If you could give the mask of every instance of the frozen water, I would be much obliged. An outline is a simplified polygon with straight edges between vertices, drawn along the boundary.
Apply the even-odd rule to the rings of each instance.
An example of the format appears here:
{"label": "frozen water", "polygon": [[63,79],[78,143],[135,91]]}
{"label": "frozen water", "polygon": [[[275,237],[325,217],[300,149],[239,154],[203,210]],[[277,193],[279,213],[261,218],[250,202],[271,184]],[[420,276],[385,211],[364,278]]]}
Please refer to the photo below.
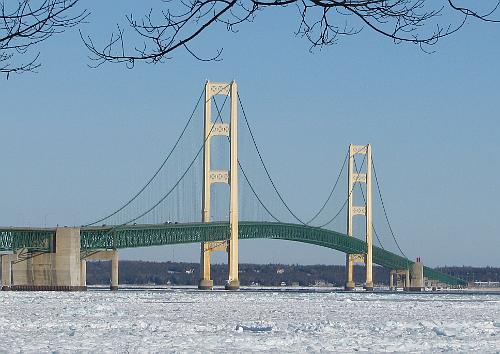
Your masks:
{"label": "frozen water", "polygon": [[264,351],[277,352],[463,352],[500,353],[500,295],[486,295],[382,293],[354,293],[238,292],[213,291],[208,292],[186,289],[157,291],[92,291],[77,293],[47,292],[0,292],[0,352],[256,352]]}

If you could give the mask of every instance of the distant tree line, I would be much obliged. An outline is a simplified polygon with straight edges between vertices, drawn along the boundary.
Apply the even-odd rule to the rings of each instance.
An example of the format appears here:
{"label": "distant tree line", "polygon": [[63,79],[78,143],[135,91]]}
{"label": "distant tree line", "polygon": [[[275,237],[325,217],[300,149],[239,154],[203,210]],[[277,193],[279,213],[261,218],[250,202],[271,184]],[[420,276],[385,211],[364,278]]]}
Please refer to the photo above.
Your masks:
{"label": "distant tree line", "polygon": [[[287,285],[312,286],[332,285],[341,287],[345,282],[345,265],[294,265],[272,264],[239,264],[241,285],[248,286],[254,284],[258,284],[262,286],[280,286],[283,282]],[[199,263],[171,262],[119,261],[119,284],[154,285],[198,285],[199,277]],[[435,269],[470,282],[500,282],[500,267],[492,267],[446,266]],[[106,285],[110,284],[111,268],[111,261],[88,261],[87,266],[87,285]],[[227,264],[213,264],[211,270],[213,280],[215,285],[224,285],[227,278]],[[376,284],[389,285],[389,270],[375,265],[374,270],[374,277]],[[355,282],[361,284],[364,280],[364,266],[355,266],[354,274]]]}
{"label": "distant tree line", "polygon": [[[319,285],[343,285],[345,281],[345,267],[336,265],[311,265],[255,264],[240,264],[239,268],[241,285],[258,284],[264,286],[278,286],[282,284],[306,286]],[[127,261],[120,261],[119,267],[119,280],[120,284],[189,285],[197,285],[200,278],[199,263],[194,263]],[[99,284],[108,284],[110,280],[110,262],[101,261],[87,263],[87,281],[88,285]],[[211,273],[215,285],[223,285],[227,279],[227,264],[212,264]],[[389,276],[389,271],[380,267],[374,267],[375,278],[387,283]],[[362,284],[364,277],[364,267],[358,265],[355,270],[355,281]]]}
{"label": "distant tree line", "polygon": [[438,270],[456,277],[458,277],[469,282],[475,282],[479,281],[484,282],[500,282],[500,268],[496,267],[479,267],[461,266],[462,267],[453,266],[437,267],[436,269]]}
{"label": "distant tree line", "polygon": [[[345,282],[345,267],[341,265],[293,265],[271,264],[240,264],[240,283],[246,286],[254,284],[265,286],[278,286],[282,284],[306,286],[321,285],[331,285],[342,286]],[[133,261],[120,261],[119,276],[119,283],[124,284],[178,285],[197,285],[200,277],[198,263],[157,262]],[[500,281],[500,268],[486,267],[443,267],[437,269],[443,272],[470,281]],[[110,280],[110,262],[87,262],[87,281],[88,285],[109,284]],[[227,278],[227,265],[215,264],[212,267],[212,275],[215,285],[224,285]],[[381,267],[374,267],[374,278],[377,284],[389,285],[389,270]],[[364,266],[356,266],[354,273],[356,283],[362,283],[364,278]]]}

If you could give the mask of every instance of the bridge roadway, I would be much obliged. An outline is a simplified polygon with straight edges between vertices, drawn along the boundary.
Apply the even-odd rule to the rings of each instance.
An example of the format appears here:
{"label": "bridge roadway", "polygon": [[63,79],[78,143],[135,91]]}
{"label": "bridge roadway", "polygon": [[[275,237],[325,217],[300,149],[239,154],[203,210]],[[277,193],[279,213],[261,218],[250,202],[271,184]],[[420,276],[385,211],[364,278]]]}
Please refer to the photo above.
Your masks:
{"label": "bridge roadway", "polygon": [[[219,241],[229,239],[229,224],[225,222],[215,222],[211,223],[146,224],[115,227],[111,226],[89,227],[83,227],[80,231],[82,252],[89,252],[94,250],[131,248],[188,243],[198,243],[206,241]],[[239,221],[239,239],[279,239],[306,243],[334,249],[345,253],[358,254],[366,253],[367,246],[365,242],[354,237],[350,237],[341,233],[325,229],[303,225],[271,222],[257,222]],[[14,252],[21,249],[32,252],[50,252],[54,244],[55,228],[26,228],[0,227],[0,251],[10,251]],[[392,270],[407,269],[414,262],[386,250],[373,246],[373,259],[374,263]],[[437,271],[428,267],[424,267],[424,276],[453,286],[466,285],[465,281]]]}

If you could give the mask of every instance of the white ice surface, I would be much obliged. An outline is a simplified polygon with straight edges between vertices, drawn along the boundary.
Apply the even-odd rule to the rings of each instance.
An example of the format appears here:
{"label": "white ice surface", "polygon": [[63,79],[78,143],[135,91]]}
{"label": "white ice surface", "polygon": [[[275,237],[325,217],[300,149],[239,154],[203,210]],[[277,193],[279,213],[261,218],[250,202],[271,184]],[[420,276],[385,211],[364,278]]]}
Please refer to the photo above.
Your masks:
{"label": "white ice surface", "polygon": [[0,292],[0,352],[231,352],[350,352],[354,351],[373,352],[463,352],[500,353],[500,295],[392,294],[336,293],[234,292],[215,291],[209,292],[182,289],[169,291],[122,291],[115,293],[107,291],[92,291],[76,293],[48,292]]}

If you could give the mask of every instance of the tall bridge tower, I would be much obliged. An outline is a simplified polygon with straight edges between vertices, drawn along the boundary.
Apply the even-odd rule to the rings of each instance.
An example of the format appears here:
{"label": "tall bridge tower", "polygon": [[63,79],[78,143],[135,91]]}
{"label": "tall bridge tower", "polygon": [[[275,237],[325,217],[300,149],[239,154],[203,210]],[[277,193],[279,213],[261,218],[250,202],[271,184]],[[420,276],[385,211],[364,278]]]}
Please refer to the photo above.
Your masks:
{"label": "tall bridge tower", "polygon": [[[201,277],[199,284],[199,289],[211,289],[213,285],[210,272],[210,257],[212,252],[220,250],[228,253],[229,276],[226,285],[227,290],[238,290],[240,285],[238,274],[238,191],[237,120],[237,85],[235,81],[228,83],[216,83],[207,81],[205,88],[204,131],[204,146],[202,216],[202,222],[210,222],[211,188],[212,183],[225,183],[230,185],[229,218],[230,231],[229,240],[225,240],[210,242],[202,242],[201,247],[200,271]],[[230,146],[230,170],[211,170],[211,139],[216,136],[225,136],[229,138]],[[230,123],[212,123],[211,105],[212,97],[217,95],[224,95],[230,98]]]}
{"label": "tall bridge tower", "polygon": [[[366,266],[366,276],[365,289],[369,291],[373,291],[373,282],[372,227],[372,154],[371,145],[351,145],[349,147],[348,185],[347,232],[348,236],[353,236],[353,220],[354,216],[359,215],[365,216],[366,222],[366,241],[367,247],[366,254],[346,254],[346,270],[347,274],[346,279],[345,290],[353,290],[355,286],[353,279],[353,263],[364,262]],[[355,183],[366,183],[366,195],[364,197],[365,206],[354,206]],[[366,172],[354,172],[354,161],[355,155],[365,155],[366,165]]]}

